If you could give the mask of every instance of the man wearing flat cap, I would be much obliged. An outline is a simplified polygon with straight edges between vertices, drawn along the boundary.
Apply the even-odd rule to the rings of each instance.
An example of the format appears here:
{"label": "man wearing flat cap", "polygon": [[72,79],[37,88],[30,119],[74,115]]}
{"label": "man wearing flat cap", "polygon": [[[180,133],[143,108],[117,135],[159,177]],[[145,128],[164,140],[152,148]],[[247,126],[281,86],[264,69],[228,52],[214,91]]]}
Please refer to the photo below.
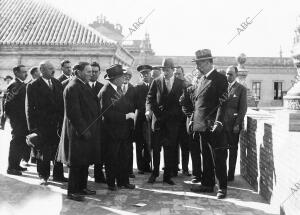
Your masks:
{"label": "man wearing flat cap", "polygon": [[225,76],[217,72],[213,65],[213,58],[209,49],[205,49],[196,51],[196,58],[192,61],[196,63],[198,69],[203,75],[200,80],[194,95],[195,100],[194,103],[193,126],[192,130],[196,136],[198,136],[202,147],[203,165],[203,173],[200,185],[195,186],[190,189],[195,192],[213,192],[215,184],[215,175],[218,181],[218,186],[217,199],[226,198],[227,188],[227,175],[226,171],[227,147],[223,139],[223,121],[225,109],[225,102],[227,98],[227,90],[228,84]]}
{"label": "man wearing flat cap", "polygon": [[104,138],[103,142],[106,150],[105,162],[106,180],[108,185],[108,189],[113,191],[117,189],[116,185],[121,188],[134,189],[136,185],[130,184],[128,171],[129,153],[128,140],[130,136],[130,128],[128,120],[134,120],[134,114],[131,110],[131,106],[130,102],[124,95],[122,91],[122,85],[124,82],[125,69],[122,68],[122,65],[116,64],[109,67],[106,71],[107,74],[103,77],[110,82],[105,84],[99,92],[98,97],[100,100],[100,106],[103,117],[103,123],[102,125]]}
{"label": "man wearing flat cap", "polygon": [[162,67],[163,75],[153,80],[148,93],[146,101],[146,117],[148,118],[152,115],[152,123],[153,139],[152,143],[153,151],[153,163],[154,169],[148,181],[150,183],[154,183],[159,174],[160,156],[161,147],[164,147],[164,156],[165,164],[163,182],[174,185],[174,183],[171,178],[176,169],[177,171],[177,166],[175,166],[176,160],[176,155],[175,151],[176,143],[181,116],[181,108],[179,103],[179,99],[185,87],[184,81],[174,77],[173,75],[174,67],[173,59],[169,58],[163,59]]}
{"label": "man wearing flat cap", "polygon": [[142,81],[135,86],[136,96],[137,108],[135,114],[135,122],[134,131],[135,135],[136,147],[136,156],[138,172],[140,174],[144,174],[144,172],[151,172],[151,168],[150,165],[151,161],[150,146],[148,141],[150,141],[148,137],[151,135],[151,131],[148,125],[145,114],[145,109],[146,109],[145,105],[146,99],[150,86],[150,73],[153,68],[149,65],[141,65],[137,67],[137,71],[141,73],[140,74]]}

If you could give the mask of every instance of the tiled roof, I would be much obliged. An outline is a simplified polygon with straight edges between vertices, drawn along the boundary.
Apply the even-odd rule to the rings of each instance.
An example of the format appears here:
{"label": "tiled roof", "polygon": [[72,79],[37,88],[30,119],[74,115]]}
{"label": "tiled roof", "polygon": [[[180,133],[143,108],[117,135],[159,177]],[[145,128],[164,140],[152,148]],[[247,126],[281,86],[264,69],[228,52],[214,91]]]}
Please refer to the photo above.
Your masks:
{"label": "tiled roof", "polygon": [[115,47],[115,42],[102,35],[93,29],[78,22],[72,18],[66,15],[59,10],[44,2],[39,2],[32,0],[0,0],[0,45],[29,45],[74,46]]}

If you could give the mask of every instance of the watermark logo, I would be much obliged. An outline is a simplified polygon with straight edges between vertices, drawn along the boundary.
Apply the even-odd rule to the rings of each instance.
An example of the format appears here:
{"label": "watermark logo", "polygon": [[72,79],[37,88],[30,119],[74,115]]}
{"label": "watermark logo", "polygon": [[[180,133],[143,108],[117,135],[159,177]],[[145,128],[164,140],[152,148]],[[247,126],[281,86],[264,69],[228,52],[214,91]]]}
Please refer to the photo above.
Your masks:
{"label": "watermark logo", "polygon": [[235,38],[241,34],[241,32],[245,31],[248,27],[251,23],[252,24],[254,19],[260,14],[263,9],[261,9],[252,19],[249,17],[246,18],[244,22],[241,23],[239,27],[237,27],[237,33],[227,44],[229,45]]}
{"label": "watermark logo", "polygon": [[153,9],[149,14],[144,17],[146,18],[139,17],[136,22],[133,23],[131,27],[129,27],[129,32],[130,32],[125,38],[121,40],[120,44],[122,44],[122,42],[132,35],[132,33],[137,31],[145,22],[148,18],[154,11],[156,9]]}

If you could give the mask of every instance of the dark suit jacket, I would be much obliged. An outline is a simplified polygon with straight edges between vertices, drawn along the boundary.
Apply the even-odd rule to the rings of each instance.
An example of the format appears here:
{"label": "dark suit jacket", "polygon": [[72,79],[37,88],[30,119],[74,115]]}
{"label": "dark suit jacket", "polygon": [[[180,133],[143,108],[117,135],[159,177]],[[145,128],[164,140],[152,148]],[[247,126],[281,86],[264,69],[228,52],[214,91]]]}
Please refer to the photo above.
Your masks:
{"label": "dark suit jacket", "polygon": [[138,83],[135,87],[136,97],[135,96],[136,103],[136,107],[135,124],[135,129],[136,127],[136,126],[140,126],[140,123],[144,122],[146,119],[145,115],[146,105],[146,98],[149,90],[149,86],[147,86],[143,81],[142,83]]}
{"label": "dark suit jacket", "polygon": [[132,105],[130,101],[123,95],[121,95],[117,92],[113,88],[110,83],[106,83],[99,92],[98,97],[100,101],[100,105],[101,111],[103,115],[103,122],[102,127],[104,131],[106,138],[108,138],[110,144],[113,144],[121,140],[128,140],[130,133],[130,128],[128,124],[128,120],[126,120],[126,114],[132,112]]}
{"label": "dark suit jacket", "polygon": [[60,84],[61,83],[66,80],[69,79],[63,74],[62,74],[56,79],[59,80]]}
{"label": "dark suit jacket", "polygon": [[152,120],[152,130],[160,129],[168,121],[173,121],[177,124],[180,120],[182,115],[181,107],[179,103],[179,99],[182,94],[185,87],[184,81],[176,78],[174,78],[174,83],[169,94],[165,82],[164,77],[161,76],[154,80],[151,84],[146,100],[146,111],[151,109],[153,113]]}
{"label": "dark suit jacket", "polygon": [[193,118],[193,131],[205,131],[211,127],[215,121],[223,122],[225,108],[225,104],[224,100],[226,100],[227,96],[227,89],[228,85],[225,75],[221,74],[214,70],[206,79],[202,80],[204,76],[200,79],[199,85],[195,91],[195,110]]}
{"label": "dark suit jacket", "polygon": [[179,100],[181,107],[182,105],[182,110],[183,112],[186,116],[186,127],[188,134],[191,134],[192,130],[191,129],[190,123],[193,119],[194,110],[195,96],[195,90],[197,89],[197,85],[192,85],[185,89]]}
{"label": "dark suit jacket", "polygon": [[241,130],[244,118],[244,117],[247,111],[247,89],[242,85],[237,82],[235,82],[233,86],[229,89],[228,96],[228,98],[226,102],[226,109],[224,117],[224,126],[226,130],[231,131],[232,131],[234,126],[238,125]]}
{"label": "dark suit jacket", "polygon": [[41,77],[36,80],[32,82],[27,85],[26,93],[25,108],[28,127],[30,132],[35,132],[39,133],[42,139],[41,144],[41,154],[34,157],[40,157],[42,154],[45,159],[49,160],[53,159],[56,153],[57,147],[59,140],[58,131],[59,133],[62,124],[63,116],[63,89],[61,84],[56,78],[50,78],[53,85],[53,89],[52,91]]}
{"label": "dark suit jacket", "polygon": [[6,116],[10,119],[10,123],[12,128],[12,132],[15,136],[16,135],[26,136],[28,133],[25,111],[25,106],[26,88],[26,84],[17,79],[15,79],[15,81],[10,84],[7,88],[6,95],[5,93],[4,99],[5,97],[4,104],[4,109]]}
{"label": "dark suit jacket", "polygon": [[[100,115],[100,109],[97,96],[92,91],[90,87],[77,78],[75,78],[69,82],[63,93],[65,107],[64,110],[64,118],[58,153],[58,160],[68,165],[87,165],[101,162],[100,161],[100,134],[99,134],[101,118],[97,120]],[[88,130],[92,135],[90,139],[85,139],[82,134]]]}
{"label": "dark suit jacket", "polygon": [[101,89],[104,85],[101,83],[97,81],[96,80],[96,84],[94,89],[92,89],[93,93],[97,96],[99,93]]}

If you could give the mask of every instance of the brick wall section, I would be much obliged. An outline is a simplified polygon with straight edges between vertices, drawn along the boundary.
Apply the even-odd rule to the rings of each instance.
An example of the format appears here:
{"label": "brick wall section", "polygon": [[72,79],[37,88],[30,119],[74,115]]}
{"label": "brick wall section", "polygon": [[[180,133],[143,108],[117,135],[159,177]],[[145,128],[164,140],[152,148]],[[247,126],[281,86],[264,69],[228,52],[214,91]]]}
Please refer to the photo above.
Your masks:
{"label": "brick wall section", "polygon": [[279,111],[272,116],[264,111],[258,111],[248,110],[247,116],[245,120],[245,129],[241,132],[240,143],[240,159],[241,174],[258,193],[266,199],[269,203],[278,208],[281,207],[281,213],[291,215],[300,215],[300,132],[288,132],[288,126],[289,112],[285,111]]}

